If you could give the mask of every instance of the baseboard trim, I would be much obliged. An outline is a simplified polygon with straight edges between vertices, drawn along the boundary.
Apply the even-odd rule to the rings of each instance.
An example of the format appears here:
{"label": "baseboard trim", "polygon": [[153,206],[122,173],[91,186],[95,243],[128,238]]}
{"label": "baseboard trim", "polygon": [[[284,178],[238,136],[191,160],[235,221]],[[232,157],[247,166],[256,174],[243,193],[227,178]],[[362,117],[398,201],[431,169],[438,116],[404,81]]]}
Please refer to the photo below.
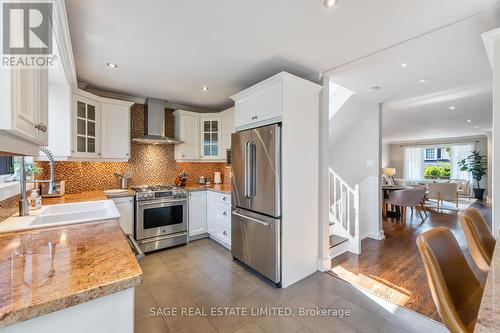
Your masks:
{"label": "baseboard trim", "polygon": [[364,238],[369,238],[377,240],[381,240],[385,239],[384,231],[382,230],[380,230],[378,234],[374,233],[369,233],[362,235],[361,240],[366,239]]}
{"label": "baseboard trim", "polygon": [[331,258],[329,257],[325,258],[319,258],[317,262],[317,267],[319,271],[324,272],[331,270]]}

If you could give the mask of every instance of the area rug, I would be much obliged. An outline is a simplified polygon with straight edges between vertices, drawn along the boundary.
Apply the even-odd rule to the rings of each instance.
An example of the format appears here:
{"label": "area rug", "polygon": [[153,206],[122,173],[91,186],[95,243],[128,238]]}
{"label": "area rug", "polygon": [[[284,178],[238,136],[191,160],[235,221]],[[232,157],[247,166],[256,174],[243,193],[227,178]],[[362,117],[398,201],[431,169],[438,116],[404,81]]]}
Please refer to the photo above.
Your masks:
{"label": "area rug", "polygon": [[[439,205],[439,209],[454,211],[459,211],[465,209],[469,207],[477,201],[477,199],[473,198],[459,198],[458,203],[458,208],[455,202],[452,202],[444,201]],[[438,209],[436,200],[427,200],[425,204],[425,207],[431,209]]]}

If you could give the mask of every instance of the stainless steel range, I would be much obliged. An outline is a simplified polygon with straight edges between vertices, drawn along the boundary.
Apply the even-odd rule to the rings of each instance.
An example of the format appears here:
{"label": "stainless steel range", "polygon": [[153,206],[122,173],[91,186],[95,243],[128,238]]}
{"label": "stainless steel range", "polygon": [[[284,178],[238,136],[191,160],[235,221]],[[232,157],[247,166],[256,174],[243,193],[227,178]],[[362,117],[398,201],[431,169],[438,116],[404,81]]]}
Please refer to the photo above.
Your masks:
{"label": "stainless steel range", "polygon": [[188,192],[184,189],[172,186],[158,185],[131,187],[136,192],[135,199],[135,238],[140,247],[143,252],[148,252],[164,248],[187,243],[188,239],[188,226],[187,203]]}

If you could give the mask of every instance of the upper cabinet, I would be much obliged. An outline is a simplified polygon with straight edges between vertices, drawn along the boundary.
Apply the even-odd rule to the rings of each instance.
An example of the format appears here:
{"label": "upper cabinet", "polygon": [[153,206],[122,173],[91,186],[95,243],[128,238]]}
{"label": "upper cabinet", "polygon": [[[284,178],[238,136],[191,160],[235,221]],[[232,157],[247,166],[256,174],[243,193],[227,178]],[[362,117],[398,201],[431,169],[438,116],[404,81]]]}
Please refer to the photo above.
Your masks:
{"label": "upper cabinet", "polygon": [[175,138],[176,138],[184,142],[175,146],[175,159],[180,161],[183,160],[200,160],[200,119],[198,114],[191,112],[178,110],[174,112],[175,121],[174,124]]}
{"label": "upper cabinet", "polygon": [[101,124],[100,103],[92,99],[77,95],[74,95],[74,104],[72,116],[72,147],[71,156],[76,157],[98,158],[101,154],[100,149],[100,132]]}
{"label": "upper cabinet", "polygon": [[131,103],[107,99],[103,99],[101,102],[101,157],[109,159],[129,159],[130,155],[130,121],[130,109]]}
{"label": "upper cabinet", "polygon": [[48,78],[47,69],[16,68],[12,68],[1,71],[0,76],[0,103],[1,107],[0,126],[0,151],[31,155],[38,153],[39,147],[48,145],[48,133],[49,129],[48,118]]}
{"label": "upper cabinet", "polygon": [[[78,89],[73,90],[65,85],[50,84],[49,99],[50,108],[49,117],[51,126],[56,129],[49,133],[48,146],[57,160],[68,160],[79,161],[83,160],[94,161],[127,161],[130,157],[130,107],[133,103],[100,97]],[[45,158],[42,154],[41,159]]]}
{"label": "upper cabinet", "polygon": [[221,129],[221,135],[222,143],[221,141],[222,149],[222,153],[225,154],[226,150],[231,148],[231,136],[235,131],[235,107],[230,108],[225,110],[220,113],[221,115],[222,128]]}
{"label": "upper cabinet", "polygon": [[221,119],[220,115],[213,115],[211,116],[204,116],[200,117],[201,133],[201,159],[208,160],[220,160],[222,155],[221,152]]}
{"label": "upper cabinet", "polygon": [[229,148],[230,146],[230,134],[234,127],[234,116],[225,113],[226,111],[219,113],[198,113],[182,110],[178,110],[173,113],[175,120],[175,138],[184,142],[175,146],[175,159],[178,161],[212,161],[221,162],[225,161],[225,152],[228,141],[227,136],[229,135]]}
{"label": "upper cabinet", "polygon": [[235,128],[239,130],[261,126],[281,121],[282,111],[283,86],[285,75],[278,74],[231,97],[235,102]]}

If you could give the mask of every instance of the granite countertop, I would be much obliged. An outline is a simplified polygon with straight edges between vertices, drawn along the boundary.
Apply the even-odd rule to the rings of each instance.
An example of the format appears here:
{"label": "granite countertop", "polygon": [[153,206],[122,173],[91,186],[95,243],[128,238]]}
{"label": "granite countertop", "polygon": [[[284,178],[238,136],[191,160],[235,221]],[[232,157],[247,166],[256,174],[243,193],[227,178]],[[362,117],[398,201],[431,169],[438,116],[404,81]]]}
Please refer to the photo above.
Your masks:
{"label": "granite countertop", "polygon": [[186,186],[185,189],[189,191],[200,191],[209,190],[226,194],[231,194],[231,184],[212,184],[212,185],[205,186],[207,185],[202,185]]}
{"label": "granite countertop", "polygon": [[2,327],[26,320],[134,287],[142,282],[142,271],[117,221],[113,220],[23,231],[0,234],[0,327]]}
{"label": "granite countertop", "polygon": [[114,198],[135,196],[135,192],[131,190],[128,190],[125,192],[110,194],[106,195],[103,190],[98,190],[96,191],[89,191],[73,194],[66,194],[60,197],[48,197],[42,198],[42,205],[48,205],[70,203],[83,202],[88,201],[92,201],[105,200]]}
{"label": "granite countertop", "polygon": [[500,333],[500,241],[497,240],[487,279],[477,320],[474,332],[479,333]]}

